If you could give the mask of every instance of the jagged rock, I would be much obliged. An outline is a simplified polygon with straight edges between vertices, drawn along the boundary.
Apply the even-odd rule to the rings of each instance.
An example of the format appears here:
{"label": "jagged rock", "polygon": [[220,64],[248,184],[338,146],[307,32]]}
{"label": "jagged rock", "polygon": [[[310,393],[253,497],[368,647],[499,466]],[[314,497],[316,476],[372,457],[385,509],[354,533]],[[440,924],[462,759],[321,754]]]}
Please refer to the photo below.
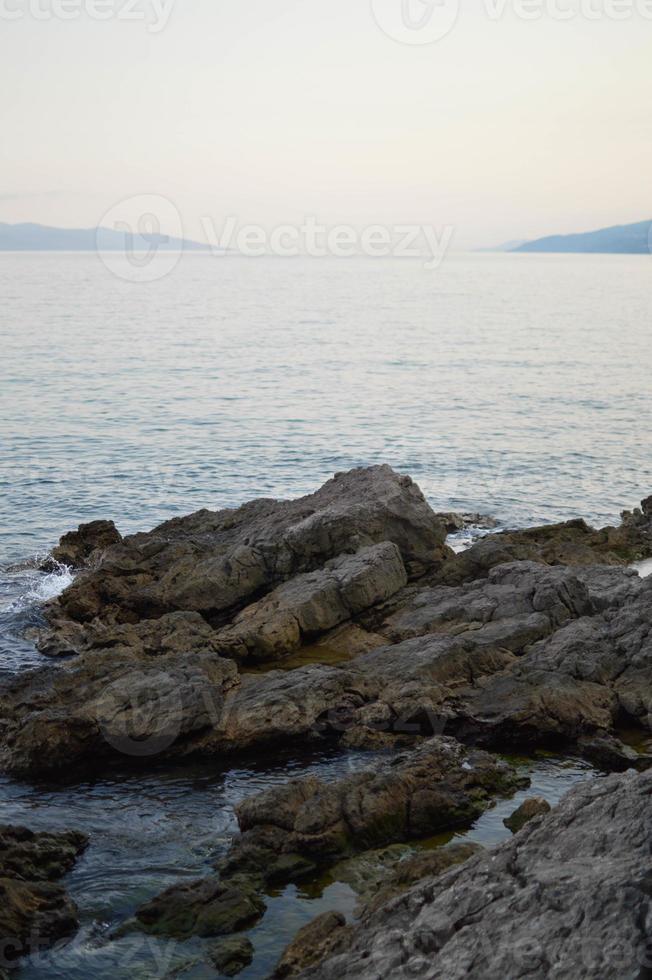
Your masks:
{"label": "jagged rock", "polygon": [[467,826],[485,810],[494,795],[507,795],[530,782],[517,774],[508,764],[480,751],[467,750],[454,740],[438,737],[425,742],[417,748],[331,784],[324,783],[314,777],[307,777],[261,793],[244,801],[235,809],[242,834],[235,841],[221,869],[229,875],[258,868],[266,875],[275,872],[277,859],[298,856],[319,865],[330,864],[347,854]]}
{"label": "jagged rock", "polygon": [[647,513],[638,521],[627,521],[617,528],[609,527],[599,530],[593,529],[582,520],[575,520],[559,524],[514,531],[508,531],[486,536],[454,559],[445,563],[434,573],[433,578],[438,582],[454,585],[480,578],[497,565],[517,561],[534,561],[552,565],[584,566],[589,565],[625,565],[652,556],[652,519]]}
{"label": "jagged rock", "polygon": [[605,733],[600,735],[584,736],[578,740],[578,749],[583,757],[605,772],[622,772],[632,769],[643,771],[652,767],[652,754],[645,752],[637,752],[633,747],[626,745],[618,739]]}
{"label": "jagged rock", "polygon": [[406,585],[408,580],[399,549],[395,544],[385,542],[378,545],[363,549],[354,555],[341,557],[327,562],[323,569],[299,576],[280,586],[264,599],[249,606],[236,617],[233,625],[219,632],[219,650],[224,655],[242,661],[249,659],[276,660],[288,655],[314,636],[331,630],[367,608],[388,599]]}
{"label": "jagged rock", "polygon": [[376,980],[379,976],[402,980],[418,975],[426,980],[502,980],[524,976],[560,980],[626,980],[647,977],[650,968],[649,945],[652,925],[649,827],[652,819],[652,774],[629,774],[579,784],[544,821],[534,821],[499,849],[481,855],[435,879],[429,879],[378,910],[353,931],[333,957],[300,975],[305,980]]}
{"label": "jagged rock", "polygon": [[327,912],[314,919],[300,930],[293,941],[283,953],[272,976],[272,980],[282,980],[297,976],[305,970],[317,964],[335,952],[339,945],[346,941],[352,930],[346,923],[345,917],[336,912]]}
{"label": "jagged rock", "polygon": [[516,833],[522,829],[525,825],[536,817],[547,814],[551,811],[551,807],[546,800],[540,797],[534,797],[525,800],[517,810],[509,817],[504,819],[503,823],[512,833]]}
{"label": "jagged rock", "polygon": [[209,959],[224,977],[235,977],[253,962],[254,949],[250,941],[245,937],[231,937],[220,942],[209,949]]}
{"label": "jagged rock", "polygon": [[123,657],[157,657],[172,654],[199,655],[207,652],[219,654],[221,647],[216,633],[198,613],[179,612],[166,615],[157,620],[144,620],[135,624],[111,625],[96,621],[84,625],[68,621],[55,631],[45,630],[40,633],[37,645],[40,652],[49,657],[68,656],[91,652],[105,652],[109,650],[116,659]]}
{"label": "jagged rock", "polygon": [[[191,515],[109,548],[49,610],[53,628],[42,640],[42,649],[52,655],[77,653],[78,659],[58,671],[40,671],[3,684],[5,712],[0,724],[0,765],[14,772],[53,772],[126,754],[177,758],[193,754],[220,758],[235,751],[270,749],[282,741],[330,739],[351,746],[377,748],[443,731],[482,745],[522,749],[607,735],[621,717],[648,728],[652,723],[652,668],[647,636],[652,627],[650,589],[632,570],[606,565],[551,566],[545,563],[591,551],[603,560],[619,535],[643,543],[650,527],[643,512],[620,529],[594,532],[581,523],[488,537],[479,545],[493,557],[484,565],[472,548],[469,568],[482,577],[454,585],[432,583],[438,572],[405,586],[406,572],[429,565],[460,570],[458,560],[442,551],[444,530],[413,483],[384,467],[341,475],[313,496],[289,503],[259,501],[235,511]],[[225,653],[246,661],[286,655],[306,652],[307,666],[275,672],[237,675]],[[535,559],[491,566],[496,555],[510,556],[509,540]],[[169,612],[172,592],[193,608]],[[128,692],[132,689],[144,701],[142,711]],[[324,666],[314,641],[324,643]]]}
{"label": "jagged rock", "polygon": [[112,757],[144,758],[157,756],[176,746],[184,746],[188,740],[211,728],[222,713],[226,695],[238,684],[237,668],[233,662],[211,655],[170,655],[157,658],[124,658],[106,652],[84,655],[62,668],[53,667],[21,675],[3,684],[0,689],[5,705],[4,717],[0,721],[0,765],[17,773],[68,773],[76,766],[97,765]]}
{"label": "jagged rock", "polygon": [[51,551],[51,558],[54,563],[62,564],[75,568],[81,568],[104,551],[112,546],[121,544],[122,538],[113,521],[99,521],[80,525],[77,531],[67,533],[60,539],[59,544]]}
{"label": "jagged rock", "polygon": [[445,530],[410,477],[399,476],[390,467],[382,466],[340,474],[314,494],[291,502],[257,500],[236,510],[206,511],[169,521],[149,533],[130,536],[107,550],[93,569],[81,573],[75,582],[48,610],[55,628],[67,619],[84,624],[98,618],[108,623],[130,623],[178,611],[201,612],[221,626],[244,605],[294,576],[319,569],[329,560],[384,541],[396,544],[411,575],[424,572],[445,555]]}
{"label": "jagged rock", "polygon": [[264,914],[266,906],[254,885],[245,879],[239,878],[222,881],[216,877],[209,877],[196,881],[173,886],[137,910],[134,926],[151,935],[168,937],[181,940],[194,936],[205,938],[225,936],[251,926]]}
{"label": "jagged rock", "polygon": [[62,833],[35,833],[25,828],[0,826],[0,960],[4,965],[25,955],[42,951],[61,939],[69,937],[76,931],[78,924],[76,907],[62,887],[53,883],[67,872],[87,845],[87,837],[74,832]]}

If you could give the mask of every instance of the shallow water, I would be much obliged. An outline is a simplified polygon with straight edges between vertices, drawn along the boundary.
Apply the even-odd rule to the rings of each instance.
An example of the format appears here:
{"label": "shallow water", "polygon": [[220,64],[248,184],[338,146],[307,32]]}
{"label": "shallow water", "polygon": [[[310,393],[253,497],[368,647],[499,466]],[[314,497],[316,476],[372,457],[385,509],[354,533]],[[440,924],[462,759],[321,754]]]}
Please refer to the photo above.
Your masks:
{"label": "shallow water", "polygon": [[[511,527],[583,516],[598,525],[611,522],[652,492],[652,458],[646,420],[651,408],[652,333],[648,330],[650,257],[564,256],[455,256],[434,273],[408,261],[257,261],[186,256],[172,276],[151,285],[135,285],[112,277],[93,255],[10,255],[0,256],[3,303],[0,312],[0,676],[43,663],[24,633],[39,622],[39,605],[71,582],[68,569],[44,576],[28,563],[81,521],[111,517],[124,534],[203,507],[216,509],[259,496],[294,496],[313,490],[336,471],[385,461],[416,478],[435,508],[490,513]],[[245,795],[301,772],[316,771],[330,778],[360,764],[361,756],[299,760],[285,758],[257,769],[222,773],[208,767],[145,774],[124,773],[80,787],[34,787],[0,779],[0,820],[44,828],[77,827],[91,833],[92,844],[67,882],[82,912],[82,930],[74,942],[23,965],[18,977],[111,980],[159,977],[188,952],[150,940],[107,942],[110,932],[143,901],[180,878],[204,873],[234,831],[233,806]],[[295,930],[326,907],[352,912],[356,898],[347,885],[332,883],[320,898],[291,889],[270,901],[268,913],[254,932],[258,959],[243,978],[264,977]],[[541,760],[530,767],[535,791],[553,802],[589,770],[580,765]],[[469,835],[489,845],[508,836],[501,820],[519,803],[518,797],[486,813]],[[457,539],[460,547],[468,545],[472,532]]]}
{"label": "shallow water", "polygon": [[[332,780],[371,763],[367,753],[351,753],[345,756],[318,755],[309,763],[287,756],[255,769],[236,769],[223,774],[205,765],[151,773],[117,772],[111,778],[69,787],[28,786],[2,779],[3,821],[27,825],[35,829],[81,829],[91,836],[91,846],[65,881],[80,910],[82,929],[72,942],[23,962],[18,977],[33,980],[60,977],[69,980],[128,980],[132,978],[162,978],[167,970],[201,953],[201,942],[180,945],[135,935],[112,942],[110,935],[142,903],[173,883],[207,873],[224,851],[237,828],[233,807],[247,795],[310,772]],[[255,962],[241,975],[244,980],[266,977],[298,929],[324,910],[337,909],[351,918],[358,898],[348,885],[334,881],[316,889],[308,882],[300,888],[291,886],[267,900],[269,909],[261,922],[248,933],[256,949]],[[570,787],[593,773],[583,762],[552,759],[520,760],[519,767],[532,778],[532,786],[486,812],[467,833],[449,834],[421,845],[431,847],[452,840],[472,840],[489,847],[511,836],[502,823],[527,796],[539,794],[555,804]]]}

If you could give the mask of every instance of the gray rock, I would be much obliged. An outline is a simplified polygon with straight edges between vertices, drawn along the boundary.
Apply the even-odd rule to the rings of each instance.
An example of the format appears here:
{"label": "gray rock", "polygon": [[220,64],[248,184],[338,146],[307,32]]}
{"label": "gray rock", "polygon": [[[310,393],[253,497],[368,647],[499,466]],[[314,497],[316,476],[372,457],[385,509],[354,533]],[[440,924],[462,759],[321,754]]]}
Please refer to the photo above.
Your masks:
{"label": "gray rock", "polygon": [[390,976],[395,980],[417,976],[430,980],[499,980],[526,976],[538,980],[622,980],[647,977],[650,969],[649,948],[652,923],[649,833],[652,817],[652,775],[628,774],[580,784],[543,822],[532,822],[517,836],[491,853],[482,854],[436,879],[428,880],[388,904],[364,921],[334,957],[300,975],[307,980],[373,980]]}

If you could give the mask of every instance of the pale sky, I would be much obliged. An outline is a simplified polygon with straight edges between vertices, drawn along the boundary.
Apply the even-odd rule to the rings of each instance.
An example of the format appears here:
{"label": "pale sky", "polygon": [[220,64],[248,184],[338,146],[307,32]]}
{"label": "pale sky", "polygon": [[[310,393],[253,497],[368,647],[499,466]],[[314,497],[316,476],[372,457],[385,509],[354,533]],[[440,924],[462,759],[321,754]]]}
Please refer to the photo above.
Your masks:
{"label": "pale sky", "polygon": [[[652,2],[630,0],[628,20],[588,19],[586,9],[604,9],[602,0],[582,0],[583,14],[563,22],[548,11],[537,21],[522,20],[508,1],[501,18],[492,19],[483,0],[462,0],[457,25],[435,44],[406,44],[387,36],[373,17],[372,2],[391,19],[403,0],[142,0],[134,8],[161,26],[161,1],[170,17],[157,34],[143,20],[95,20],[88,14],[88,0],[63,0],[82,11],[77,20],[37,19],[33,11],[51,11],[54,0],[0,0],[1,11],[17,12],[14,20],[0,19],[0,97],[2,120],[0,159],[0,222],[34,221],[69,226],[95,226],[116,202],[134,195],[154,194],[168,197],[181,212],[186,237],[202,238],[201,218],[207,216],[218,226],[229,215],[252,224],[297,223],[310,214],[325,224],[418,223],[455,226],[457,247],[473,247],[652,218]],[[100,0],[109,11],[125,13],[127,0]],[[580,0],[556,0],[560,9],[580,7]],[[419,16],[428,5],[411,0]]]}

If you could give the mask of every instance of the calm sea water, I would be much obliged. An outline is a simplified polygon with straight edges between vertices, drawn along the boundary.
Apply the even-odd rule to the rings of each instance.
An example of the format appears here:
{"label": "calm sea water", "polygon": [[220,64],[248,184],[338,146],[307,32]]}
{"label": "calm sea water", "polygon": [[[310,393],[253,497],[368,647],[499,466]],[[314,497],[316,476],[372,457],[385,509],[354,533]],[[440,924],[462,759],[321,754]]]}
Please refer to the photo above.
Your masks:
{"label": "calm sea water", "polygon": [[[70,581],[69,573],[44,577],[23,564],[80,522],[110,516],[125,533],[201,507],[220,508],[258,496],[295,496],[315,489],[337,470],[386,461],[416,478],[435,508],[483,510],[510,527],[580,516],[605,524],[652,492],[650,437],[652,334],[649,328],[650,258],[480,255],[450,257],[435,273],[412,261],[227,259],[188,255],[169,277],[149,285],[129,283],[111,275],[93,255],[0,255],[3,303],[0,312],[0,670],[10,672],[40,663],[38,655],[21,634],[37,618],[40,604]],[[284,760],[255,772],[220,773],[210,769],[118,777],[81,787],[28,787],[0,781],[0,820],[44,827],[78,827],[92,834],[92,846],[68,882],[81,911],[82,929],[75,943],[22,966],[21,978],[67,977],[72,980],[161,977],[165,949],[107,942],[112,928],[165,884],[203,871],[234,830],[233,805],[246,794],[307,768],[331,778],[361,760],[354,756],[342,759]],[[319,898],[291,890],[271,901],[269,913],[255,932],[258,959],[244,977],[264,977],[297,927],[328,906],[351,912],[355,899],[346,886],[334,884]],[[532,769],[537,790],[553,801],[586,771],[549,762]],[[471,831],[489,844],[505,834],[499,808]]]}

